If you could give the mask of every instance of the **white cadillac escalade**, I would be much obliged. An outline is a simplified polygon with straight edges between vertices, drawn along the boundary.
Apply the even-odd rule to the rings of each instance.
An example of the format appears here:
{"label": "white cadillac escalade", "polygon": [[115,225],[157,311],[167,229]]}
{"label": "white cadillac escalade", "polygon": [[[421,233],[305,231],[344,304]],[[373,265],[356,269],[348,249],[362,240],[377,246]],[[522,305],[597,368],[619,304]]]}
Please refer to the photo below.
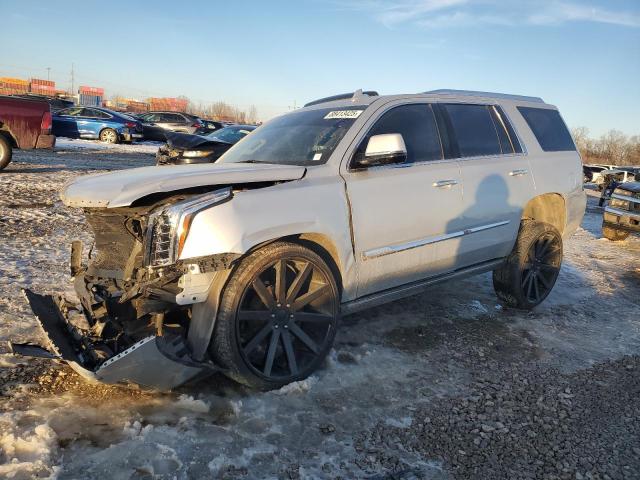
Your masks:
{"label": "white cadillac escalade", "polygon": [[234,146],[215,164],[149,167],[81,177],[69,184],[61,195],[66,206],[83,209],[96,239],[86,260],[80,241],[73,243],[71,269],[80,306],[59,297],[24,291],[49,340],[48,350],[32,345],[13,345],[15,353],[63,359],[86,377],[109,383],[129,381],[166,390],[207,372],[221,371],[239,382],[265,390],[308,377],[321,363],[331,348],[342,315],[421,292],[435,283],[491,271],[496,295],[507,306],[529,310],[544,300],[554,286],[562,263],[563,243],[579,226],[585,210],[581,158],[557,109],[536,97],[443,90],[418,94],[385,96],[363,91],[322,99],[267,122]]}

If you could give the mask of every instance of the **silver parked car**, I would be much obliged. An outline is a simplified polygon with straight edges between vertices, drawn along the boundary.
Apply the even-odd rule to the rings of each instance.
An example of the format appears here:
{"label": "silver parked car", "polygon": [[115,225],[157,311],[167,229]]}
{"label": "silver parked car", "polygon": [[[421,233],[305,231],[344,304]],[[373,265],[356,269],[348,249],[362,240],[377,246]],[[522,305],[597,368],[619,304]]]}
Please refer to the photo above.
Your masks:
{"label": "silver parked car", "polygon": [[202,373],[219,371],[251,387],[267,389],[305,378],[318,368],[331,348],[341,316],[420,292],[433,284],[491,271],[497,296],[507,306],[530,310],[545,299],[555,284],[563,258],[563,241],[577,229],[585,210],[581,159],[557,108],[533,97],[445,90],[412,95],[378,96],[374,91],[324,98],[266,123],[229,150],[214,164],[148,167],[78,178],[60,195],[68,207],[83,208],[95,235],[94,255],[84,265],[80,242],[73,243],[71,268],[81,305],[26,290],[27,298],[51,342],[50,352],[32,345],[14,345],[14,352],[63,359],[85,376],[105,382],[129,381],[164,389],[174,387]]}
{"label": "silver parked car", "polygon": [[165,111],[156,111],[137,115],[138,119],[143,123],[144,134],[144,138],[148,140],[165,141],[166,137],[166,132],[176,132],[192,134],[200,133],[204,133],[206,130],[204,121],[197,117],[186,113]]}

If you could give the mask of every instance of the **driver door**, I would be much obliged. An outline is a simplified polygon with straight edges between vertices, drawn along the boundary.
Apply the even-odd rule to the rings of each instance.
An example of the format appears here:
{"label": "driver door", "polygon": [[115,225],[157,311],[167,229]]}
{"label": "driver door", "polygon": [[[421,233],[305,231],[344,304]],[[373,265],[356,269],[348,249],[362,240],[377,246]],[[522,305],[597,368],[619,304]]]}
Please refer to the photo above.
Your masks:
{"label": "driver door", "polygon": [[344,175],[351,209],[353,236],[358,272],[358,297],[450,271],[454,268],[458,244],[448,231],[450,219],[462,213],[462,177],[459,164],[455,159],[445,159],[434,110],[430,104],[417,103],[394,106],[380,115],[360,143],[354,159],[365,149],[371,135],[398,133],[402,135],[407,151],[406,163],[358,168],[352,158]]}

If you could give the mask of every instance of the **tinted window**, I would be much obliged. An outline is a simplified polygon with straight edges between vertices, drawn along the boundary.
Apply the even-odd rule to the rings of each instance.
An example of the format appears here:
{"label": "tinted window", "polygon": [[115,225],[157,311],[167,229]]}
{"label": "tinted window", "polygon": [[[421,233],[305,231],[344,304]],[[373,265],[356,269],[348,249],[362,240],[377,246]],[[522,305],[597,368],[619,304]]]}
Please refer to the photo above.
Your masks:
{"label": "tinted window", "polygon": [[59,111],[59,115],[70,116],[77,116],[81,115],[84,109],[81,107],[74,107]]}
{"label": "tinted window", "polygon": [[505,154],[510,154],[514,153],[513,147],[511,141],[507,132],[500,117],[494,107],[488,107],[491,114],[499,141],[502,153]]}
{"label": "tinted window", "polygon": [[520,142],[508,118],[500,106],[493,106],[494,109],[502,123],[505,126],[515,153],[523,153],[522,147]]}
{"label": "tinted window", "polygon": [[545,151],[572,151],[576,149],[571,136],[566,126],[557,110],[545,109],[526,107],[517,107],[520,112],[533,132],[541,147]]}
{"label": "tinted window", "polygon": [[364,155],[369,138],[374,135],[396,133],[402,134],[407,150],[407,163],[442,159],[442,150],[434,113],[430,105],[420,104],[397,106],[385,113],[374,125],[360,145],[356,154],[356,158]]}
{"label": "tinted window", "polygon": [[108,114],[99,110],[87,108],[85,108],[83,113],[82,115],[87,117],[104,119],[108,118],[112,118]]}
{"label": "tinted window", "polygon": [[459,151],[460,157],[468,157],[488,155],[498,155],[502,152],[497,132],[489,108],[484,105],[452,104],[446,104],[444,107],[450,119]]}

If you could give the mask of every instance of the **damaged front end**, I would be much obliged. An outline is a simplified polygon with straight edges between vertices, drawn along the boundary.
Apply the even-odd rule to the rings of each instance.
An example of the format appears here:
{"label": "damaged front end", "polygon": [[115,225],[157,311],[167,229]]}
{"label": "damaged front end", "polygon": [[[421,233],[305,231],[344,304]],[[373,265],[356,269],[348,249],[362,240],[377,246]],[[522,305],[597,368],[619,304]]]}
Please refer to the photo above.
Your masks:
{"label": "damaged front end", "polygon": [[225,254],[179,261],[179,257],[194,216],[200,211],[230,199],[232,195],[230,187],[212,192],[175,195],[144,205],[119,208],[85,208],[85,215],[94,233],[95,241],[88,256],[88,265],[82,265],[82,242],[76,241],[72,243],[71,270],[79,306],[63,298],[37,294],[25,289],[26,297],[50,343],[49,349],[29,344],[12,344],[13,353],[63,360],[86,378],[108,383],[131,382],[163,390],[171,389],[199,375],[221,370],[208,359],[206,351],[216,310],[196,309],[195,304],[205,304],[212,286],[224,279],[237,255]]}

